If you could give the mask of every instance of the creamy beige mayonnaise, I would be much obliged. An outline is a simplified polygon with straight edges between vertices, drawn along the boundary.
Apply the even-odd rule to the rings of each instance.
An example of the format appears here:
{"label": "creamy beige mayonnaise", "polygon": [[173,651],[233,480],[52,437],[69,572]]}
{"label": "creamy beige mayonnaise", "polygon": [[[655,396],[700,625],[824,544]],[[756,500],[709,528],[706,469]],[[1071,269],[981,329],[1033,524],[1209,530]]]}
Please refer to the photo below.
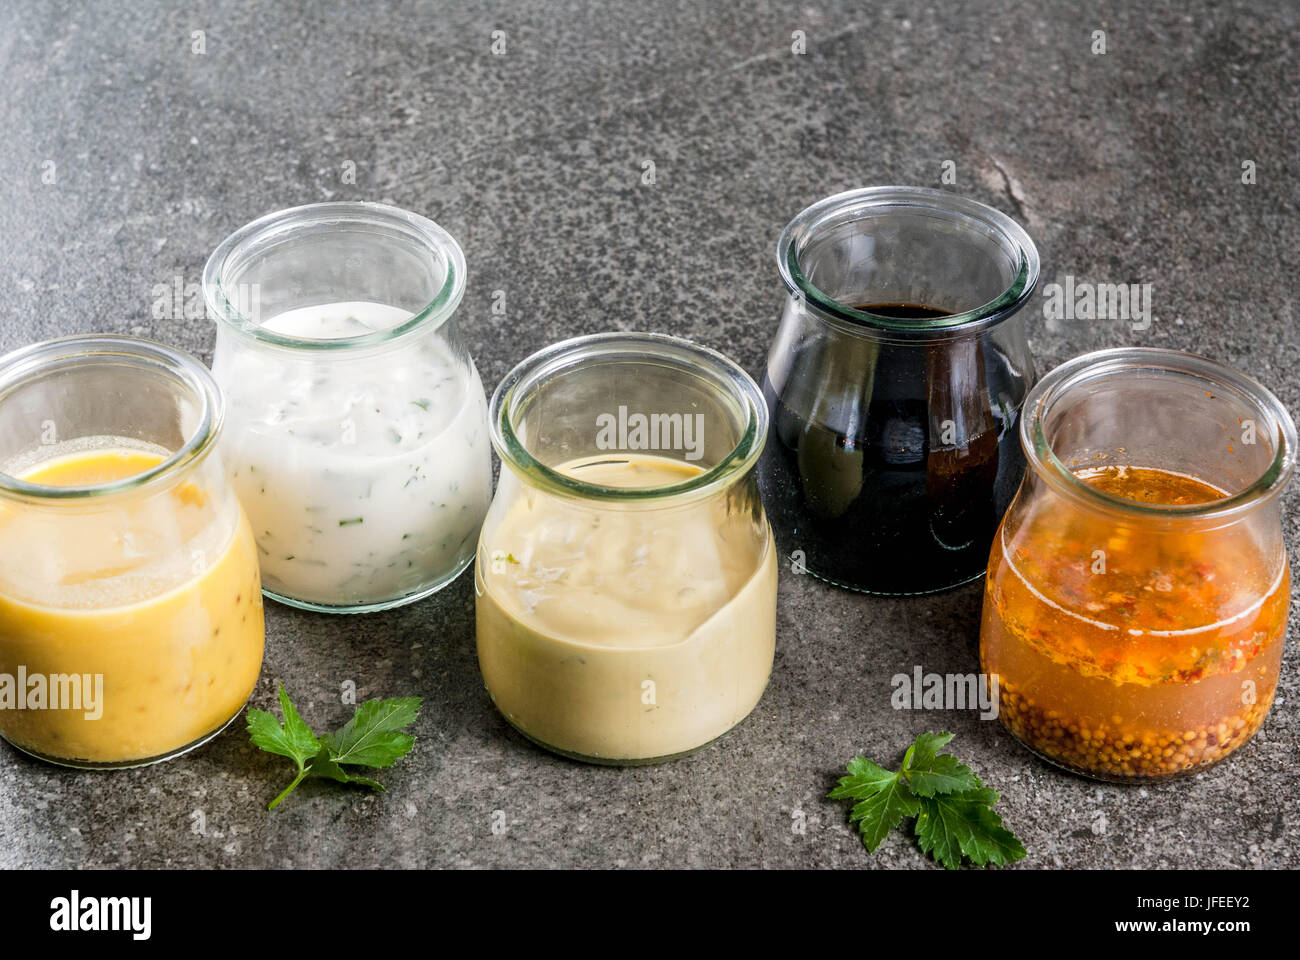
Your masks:
{"label": "creamy beige mayonnaise", "polygon": [[[476,566],[478,656],[487,688],[504,716],[527,736],[557,751],[606,762],[634,762],[671,757],[700,747],[738,724],[755,707],[767,684],[774,658],[777,573],[775,550],[766,518],[740,506],[743,498],[717,495],[702,502],[628,505],[560,498],[513,481],[519,489],[515,497],[500,497],[484,529]],[[590,484],[614,487],[654,487],[678,484],[702,472],[696,465],[654,456],[621,455],[572,461],[555,469]]]}

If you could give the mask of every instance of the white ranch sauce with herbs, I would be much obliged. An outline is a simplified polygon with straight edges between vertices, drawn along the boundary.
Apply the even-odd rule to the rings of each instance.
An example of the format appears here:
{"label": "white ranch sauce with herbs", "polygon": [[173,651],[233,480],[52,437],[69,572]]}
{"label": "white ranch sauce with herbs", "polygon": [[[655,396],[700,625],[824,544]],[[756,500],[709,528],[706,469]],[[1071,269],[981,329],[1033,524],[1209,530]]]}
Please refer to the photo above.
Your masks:
{"label": "white ranch sauce with herbs", "polygon": [[[452,356],[436,336],[419,337],[378,354],[354,357],[325,348],[290,351],[262,345],[218,349],[214,367],[229,396],[223,444],[225,464],[251,522],[259,547],[263,583],[273,593],[313,603],[338,606],[376,603],[414,593],[459,570],[474,553],[476,537],[489,502],[491,478],[484,391],[477,372]],[[264,329],[299,338],[329,340],[393,328],[411,317],[409,311],[372,302],[340,302],[286,311],[263,323]]]}

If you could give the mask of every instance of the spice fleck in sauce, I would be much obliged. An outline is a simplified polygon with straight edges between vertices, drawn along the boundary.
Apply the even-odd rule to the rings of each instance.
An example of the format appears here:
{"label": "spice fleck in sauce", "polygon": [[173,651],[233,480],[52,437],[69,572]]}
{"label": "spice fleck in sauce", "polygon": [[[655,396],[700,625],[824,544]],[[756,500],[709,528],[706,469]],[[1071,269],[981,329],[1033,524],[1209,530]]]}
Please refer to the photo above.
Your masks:
{"label": "spice fleck in sauce", "polygon": [[[1273,698],[1282,655],[1290,585],[1288,565],[1263,562],[1249,525],[1239,524],[1215,530],[1158,530],[1069,505],[1057,497],[1041,497],[1008,542],[1005,524],[993,546],[981,639],[984,671],[999,676],[1002,721],[1034,751],[1064,766],[1110,779],[1133,780],[1191,772],[1221,759],[1252,736],[1264,720]],[[1104,467],[1076,471],[1077,478],[1108,495],[1148,504],[1203,504],[1224,497],[1224,492],[1189,476],[1140,467]]]}

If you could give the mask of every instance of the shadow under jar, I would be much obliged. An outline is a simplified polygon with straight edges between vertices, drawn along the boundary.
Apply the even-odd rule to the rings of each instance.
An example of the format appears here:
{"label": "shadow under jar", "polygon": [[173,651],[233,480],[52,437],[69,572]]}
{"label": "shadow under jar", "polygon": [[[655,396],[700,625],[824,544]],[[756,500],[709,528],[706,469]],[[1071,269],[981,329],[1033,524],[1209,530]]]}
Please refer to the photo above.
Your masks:
{"label": "shadow under jar", "polygon": [[495,498],[484,525],[476,563],[477,652],[486,687],[503,716],[533,742],[574,759],[607,764],[642,764],[684,756],[723,735],[750,714],[766,688],[774,658],[777,579],[775,550],[753,471],[766,435],[766,411],[757,385],[735,364],[711,350],[675,338],[649,334],[603,334],[565,341],[538,352],[515,368],[499,385],[491,401],[492,440],[503,465]]}
{"label": "shadow under jar", "polygon": [[256,547],[247,521],[221,467],[215,446],[222,426],[222,399],[208,371],[193,357],[163,345],[124,337],[86,335],[35,344],[0,359],[0,735],[27,753],[63,765],[94,768],[139,766],[178,755],[214,736],[243,709],[259,674],[264,648],[264,626]]}
{"label": "shadow under jar", "polygon": [[463,254],[453,238],[426,218],[381,204],[345,202],[310,205],[273,213],[241,228],[221,244],[205,265],[204,286],[209,308],[218,320],[213,372],[228,398],[229,424],[223,444],[226,465],[256,534],[267,595],[286,604],[323,612],[354,613],[383,609],[418,600],[449,584],[469,565],[491,492],[491,464],[483,386],[454,319],[467,280]]}
{"label": "shadow under jar", "polygon": [[1087,354],[1054,369],[1031,392],[1020,434],[1031,465],[991,550],[981,633],[982,670],[997,677],[1001,719],[1011,732],[1039,756],[1070,770],[1106,781],[1153,781],[1197,772],[1229,755],[1258,731],[1274,698],[1283,654],[1291,581],[1280,519],[1279,497],[1295,465],[1296,427],[1277,399],[1256,381],[1208,359],[1169,350],[1123,348]]}
{"label": "shadow under jar", "polygon": [[1040,272],[1036,248],[1021,227],[994,209],[943,191],[908,187],[871,187],[830,197],[806,209],[787,226],[778,243],[778,265],[789,296],[767,363],[763,386],[774,433],[759,467],[762,490],[782,553],[815,575],[841,586],[886,596],[920,594],[953,587],[982,576],[993,534],[1025,468],[1014,427],[1034,376],[1020,312],[1032,295]]}

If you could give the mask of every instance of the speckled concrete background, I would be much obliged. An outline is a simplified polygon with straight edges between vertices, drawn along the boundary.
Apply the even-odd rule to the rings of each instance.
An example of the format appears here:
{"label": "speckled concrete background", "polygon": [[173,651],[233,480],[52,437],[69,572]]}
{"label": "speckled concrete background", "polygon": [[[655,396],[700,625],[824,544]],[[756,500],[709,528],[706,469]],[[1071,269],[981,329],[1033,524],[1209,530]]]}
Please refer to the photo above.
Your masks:
{"label": "speckled concrete background", "polygon": [[[1025,223],[1041,249],[1044,280],[1153,283],[1155,322],[1143,333],[1119,323],[1029,320],[1041,370],[1087,349],[1125,343],[1198,350],[1255,374],[1300,412],[1300,342],[1295,315],[1300,9],[1294,2],[1105,4],[1009,2],[933,5],[757,2],[561,3],[232,2],[93,4],[9,2],[0,34],[0,348],[89,330],[129,332],[178,344],[208,359],[214,335],[207,321],[152,318],[155,285],[198,282],[206,254],[232,229],[271,209],[326,199],[380,199],[430,215],[463,242],[472,276],[459,317],[489,386],[524,355],[559,338],[609,329],[655,329],[698,339],[758,372],[782,302],[772,251],[781,226],[811,200],[854,186],[881,183],[939,184],[945,160],[955,164],[955,190],[1004,209]],[[363,695],[424,695],[416,752],[387,775],[382,797],[310,781],[274,815],[263,807],[289,779],[289,763],[254,752],[237,726],[189,758],[151,769],[102,775],[55,770],[0,747],[0,866],[928,866],[901,833],[868,857],[839,806],[822,800],[844,761],[857,750],[887,761],[922,728],[954,729],[956,750],[1005,795],[999,808],[1031,852],[1023,866],[1300,866],[1298,674],[1293,623],[1280,698],[1261,734],[1227,764],[1187,782],[1150,789],[1101,786],[1050,770],[974,714],[894,712],[889,677],[908,670],[974,670],[979,588],[918,600],[875,600],[783,574],[775,678],[755,714],[728,738],[692,758],[656,769],[594,769],[550,757],[521,740],[493,711],[476,672],[470,576],[429,601],[381,615],[336,619],[268,605],[268,654],[254,703],[268,708],[282,679],[318,728],[343,722],[339,683],[353,679]],[[508,316],[491,314],[492,291],[506,291]],[[806,31],[807,54],[791,53],[793,31]],[[505,55],[491,54],[492,31],[505,31]],[[1092,31],[1105,30],[1107,53],[1092,53]],[[1286,527],[1295,551],[1300,517],[1293,508]],[[641,184],[643,160],[655,161],[656,183]],[[1258,183],[1242,184],[1243,162],[1254,161]]]}

